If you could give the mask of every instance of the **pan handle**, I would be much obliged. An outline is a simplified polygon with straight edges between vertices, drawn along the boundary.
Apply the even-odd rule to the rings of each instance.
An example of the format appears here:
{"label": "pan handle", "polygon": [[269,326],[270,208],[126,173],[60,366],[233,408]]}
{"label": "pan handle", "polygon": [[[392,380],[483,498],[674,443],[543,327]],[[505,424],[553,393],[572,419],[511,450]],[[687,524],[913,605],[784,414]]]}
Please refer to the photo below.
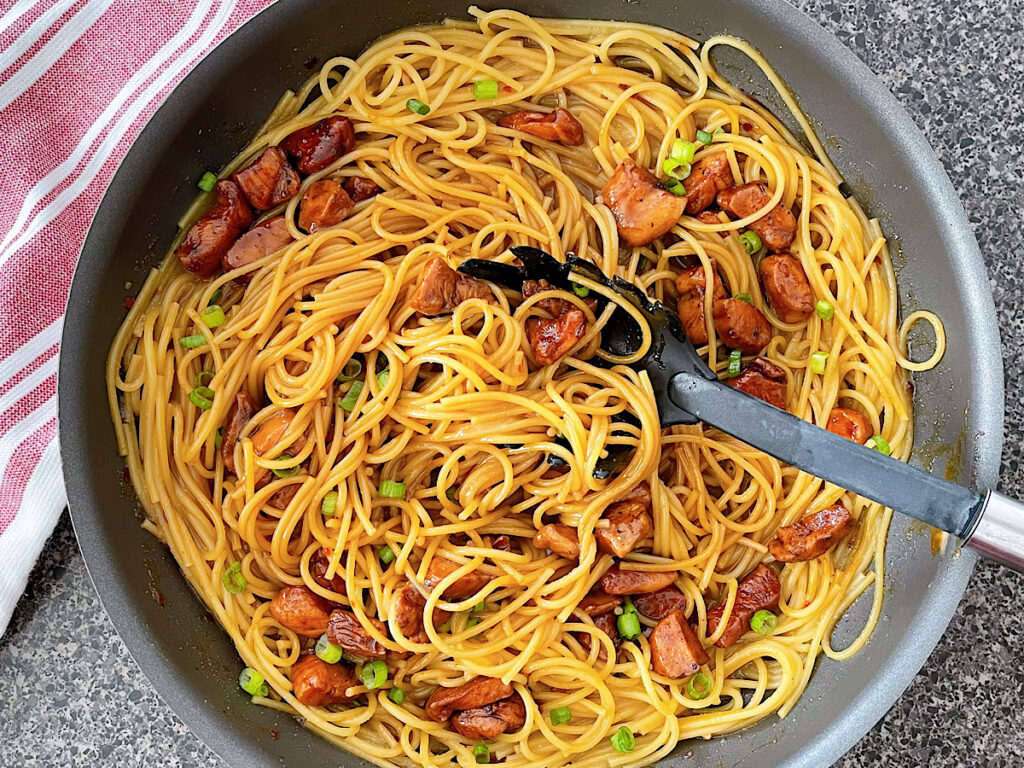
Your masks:
{"label": "pan handle", "polygon": [[987,558],[998,562],[1019,572],[1024,572],[1024,504],[994,491],[988,491],[981,515],[974,529],[966,539],[965,544]]}

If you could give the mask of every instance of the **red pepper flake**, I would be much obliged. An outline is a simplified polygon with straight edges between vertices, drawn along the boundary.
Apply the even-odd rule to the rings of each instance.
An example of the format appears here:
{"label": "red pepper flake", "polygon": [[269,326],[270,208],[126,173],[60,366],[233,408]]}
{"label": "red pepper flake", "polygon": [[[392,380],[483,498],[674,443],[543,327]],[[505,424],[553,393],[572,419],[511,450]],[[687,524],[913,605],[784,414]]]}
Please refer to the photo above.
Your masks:
{"label": "red pepper flake", "polygon": [[274,729],[270,729],[270,734],[271,736],[275,741],[279,739],[280,735],[278,730]]}
{"label": "red pepper flake", "polygon": [[125,308],[129,310],[133,308],[135,302],[135,298],[130,296],[126,296],[124,300],[124,304]]}
{"label": "red pepper flake", "polygon": [[747,122],[743,122],[741,128],[742,126],[743,130],[749,131],[753,130],[753,126],[751,123]]}
{"label": "red pepper flake", "polygon": [[818,191],[821,192],[823,192],[824,191],[823,186],[819,185],[818,187]]}
{"label": "red pepper flake", "polygon": [[811,601],[809,600],[807,600],[804,605],[805,608],[809,606],[811,603]]}
{"label": "red pepper flake", "polygon": [[508,85],[503,85],[502,90],[505,92],[510,93],[514,92],[514,88],[512,86]]}

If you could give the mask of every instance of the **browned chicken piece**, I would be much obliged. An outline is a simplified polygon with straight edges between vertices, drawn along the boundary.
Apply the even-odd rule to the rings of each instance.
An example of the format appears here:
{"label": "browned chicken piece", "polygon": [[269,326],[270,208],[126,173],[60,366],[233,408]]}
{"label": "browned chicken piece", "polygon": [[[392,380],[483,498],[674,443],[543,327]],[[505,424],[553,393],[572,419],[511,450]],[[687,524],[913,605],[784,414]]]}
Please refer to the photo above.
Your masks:
{"label": "browned chicken piece", "polygon": [[872,426],[868,417],[855,409],[843,407],[835,407],[830,412],[826,426],[828,431],[851,440],[863,445],[872,435]]}
{"label": "browned chicken piece", "polygon": [[[240,236],[224,255],[222,261],[223,270],[230,271],[248,265],[280,250],[292,243],[293,239],[283,215],[261,222]],[[254,273],[250,272],[235,279],[244,283],[250,281]]]}
{"label": "browned chicken piece", "polygon": [[258,402],[244,390],[237,393],[234,401],[228,413],[224,428],[220,451],[221,458],[225,468],[230,472],[235,472],[234,451],[240,431],[256,413],[259,409]]}
{"label": "browned chicken piece", "polygon": [[[795,238],[797,230],[797,222],[792,212],[780,203],[749,225],[749,228],[757,233],[770,252],[781,252],[789,248]],[[760,211],[770,202],[772,195],[766,182],[757,181],[721,191],[717,196],[718,205],[738,218],[745,218]]]}
{"label": "browned chicken piece", "polygon": [[267,502],[270,507],[281,510],[287,509],[288,505],[298,492],[300,484],[292,483],[285,486],[273,494]]}
{"label": "browned chicken piece", "polygon": [[687,605],[687,599],[684,593],[673,585],[657,591],[636,596],[633,601],[635,606],[640,612],[653,619],[660,620],[672,612],[678,610],[686,611]]}
{"label": "browned chicken piece", "polygon": [[[404,636],[416,643],[429,643],[429,638],[424,628],[423,620],[426,601],[416,588],[409,584],[405,584],[397,590],[394,606],[396,624]],[[450,616],[450,612],[437,608],[433,612],[433,623],[435,628],[445,623]]]}
{"label": "browned chicken piece", "polygon": [[535,359],[542,365],[550,365],[555,363],[571,350],[586,333],[586,316],[580,309],[573,308],[554,318],[531,317],[526,320],[526,332]]}
{"label": "browned chicken piece", "polygon": [[310,574],[316,583],[339,594],[348,596],[345,579],[341,572],[340,566],[334,577],[328,579],[326,575],[330,564],[330,551],[321,546],[310,558],[309,563]]}
{"label": "browned chicken piece", "polygon": [[686,201],[685,213],[695,215],[703,211],[711,205],[719,192],[733,185],[733,178],[731,169],[725,152],[717,152],[703,158],[693,165],[691,172],[683,182],[686,192]]}
{"label": "browned chicken piece", "polygon": [[309,706],[327,706],[351,703],[356,697],[347,695],[347,690],[361,685],[353,668],[343,663],[330,664],[322,660],[314,654],[310,653],[301,656],[292,667],[290,675],[294,696],[302,704]]}
{"label": "browned chicken piece", "polygon": [[495,537],[491,543],[491,548],[501,551],[508,552],[512,552],[511,538],[507,535],[500,535]]}
{"label": "browned chicken piece", "polygon": [[[593,616],[592,619],[596,627],[605,632],[612,640],[614,646],[617,650],[622,643],[622,638],[617,629],[617,618],[613,610]],[[592,636],[588,633],[576,633],[576,636],[583,648],[589,653],[591,646]],[[603,648],[598,658],[603,657]]]}
{"label": "browned chicken piece", "polygon": [[[443,597],[450,599],[459,599],[471,596],[492,580],[492,576],[478,570],[471,572],[457,580],[445,590]],[[441,580],[462,566],[439,556],[435,556],[430,563],[424,585],[427,590],[432,591]]]}
{"label": "browned chicken piece", "polygon": [[304,192],[300,202],[298,224],[299,228],[309,233],[333,226],[344,220],[352,210],[354,202],[347,191],[337,181],[326,179],[312,183]]}
{"label": "browned chicken piece", "polygon": [[686,208],[687,197],[670,194],[659,187],[657,178],[647,170],[640,168],[630,159],[626,159],[615,171],[602,189],[602,200],[611,210],[615,218],[619,235],[625,244],[635,247],[644,246],[664,235],[676,224]]}
{"label": "browned chicken piece", "polygon": [[458,272],[447,265],[441,257],[435,257],[426,264],[416,290],[410,300],[410,304],[415,311],[425,315],[451,314],[462,301],[474,298],[489,300],[493,299],[493,293],[486,283]]}
{"label": "browned chicken piece", "polygon": [[599,588],[595,587],[585,596],[580,601],[577,606],[581,610],[589,616],[593,617],[604,613],[611,612],[623,602],[623,598],[618,595],[610,595]]}
{"label": "browned chicken piece", "polygon": [[800,562],[814,559],[822,555],[854,528],[855,520],[843,504],[836,504],[819,511],[805,516],[791,526],[780,527],[775,538],[769,545],[769,551],[775,559],[784,562]]}
{"label": "browned chicken piece", "polygon": [[633,595],[658,591],[672,584],[678,575],[677,571],[660,572],[640,571],[625,571],[620,569],[619,565],[615,564],[601,577],[599,584],[606,593],[614,595]]}
{"label": "browned chicken piece", "polygon": [[279,145],[295,160],[296,166],[301,173],[311,174],[322,170],[355,147],[355,137],[352,122],[345,116],[332,116],[289,134]]}
{"label": "browned chicken piece", "polygon": [[624,499],[609,506],[603,516],[609,523],[608,527],[596,530],[595,535],[598,550],[621,558],[628,554],[653,531],[653,523],[648,512],[651,502],[650,486],[644,481]]}
{"label": "browned chicken piece", "polygon": [[518,692],[509,697],[482,707],[456,712],[451,719],[451,726],[466,739],[490,741],[503,733],[515,733],[521,729],[526,720],[526,706]]}
{"label": "browned chicken piece", "polygon": [[258,210],[268,210],[292,198],[298,193],[300,185],[299,175],[291,165],[285,152],[275,146],[267,149],[249,166],[233,174],[232,178],[239,186],[252,206]]}
{"label": "browned chicken piece", "polygon": [[454,712],[476,709],[510,697],[514,692],[512,686],[503,682],[499,679],[480,676],[462,685],[453,687],[438,686],[429,697],[425,705],[425,714],[434,722],[443,722],[448,720]]}
{"label": "browned chicken piece", "polygon": [[805,273],[799,260],[787,253],[780,253],[767,256],[760,261],[758,272],[767,296],[779,319],[787,323],[795,323],[804,321],[814,313],[815,303],[812,291]]}
{"label": "browned chicken piece", "polygon": [[253,450],[258,455],[263,456],[276,446],[283,438],[295,417],[296,413],[293,409],[281,409],[269,417],[252,436]]}
{"label": "browned chicken piece", "polygon": [[681,610],[674,610],[660,620],[653,630],[649,638],[653,671],[657,673],[675,679],[687,677],[696,673],[709,659],[696,633]]}
{"label": "browned chicken piece", "polygon": [[578,559],[580,555],[580,545],[577,530],[570,526],[556,523],[542,526],[533,539],[533,545],[539,549],[546,549],[567,559]]}
{"label": "browned chicken piece", "polygon": [[[373,637],[361,624],[358,618],[352,612],[341,609],[336,609],[331,613],[326,633],[329,641],[358,657],[362,659],[383,658],[387,652],[384,646]],[[377,619],[369,618],[370,623],[383,635],[387,634],[386,626]]]}
{"label": "browned chicken piece", "polygon": [[[758,610],[774,610],[778,605],[781,588],[778,578],[772,570],[763,564],[760,564],[739,583],[734,606],[725,630],[716,643],[718,647],[727,648],[734,644],[749,628],[749,621]],[[711,608],[707,613],[708,637],[716,632],[726,605],[722,602]]]}
{"label": "browned chicken piece", "polygon": [[[718,213],[710,211],[704,211],[696,215],[697,219],[706,224],[715,225],[720,225],[723,223],[719,217]],[[726,239],[729,235],[727,232],[718,232],[719,236]]]}
{"label": "browned chicken piece", "polygon": [[502,127],[521,131],[535,137],[569,146],[580,146],[584,140],[584,133],[582,125],[568,110],[560,107],[549,113],[524,110],[503,115],[497,122]]}
{"label": "browned chicken piece", "polygon": [[730,348],[738,349],[747,354],[757,354],[767,345],[772,336],[772,327],[761,311],[742,299],[728,298],[716,302],[713,307],[713,316],[716,329],[724,345]]}
{"label": "browned chicken piece", "polygon": [[283,587],[271,601],[270,612],[281,625],[301,636],[318,638],[326,632],[331,614],[332,606],[329,602],[302,585]]}
{"label": "browned chicken piece", "polygon": [[[699,265],[682,271],[677,279],[677,289],[678,293],[677,310],[679,318],[690,341],[697,347],[708,343],[708,334],[705,316],[706,275],[703,266]],[[716,272],[714,279],[713,304],[728,298],[721,280]]]}
{"label": "browned chicken piece", "polygon": [[353,176],[346,179],[343,183],[344,189],[355,204],[356,203],[372,198],[384,190],[370,179],[359,176]]}
{"label": "browned chicken piece", "polygon": [[737,377],[727,380],[729,385],[785,411],[787,403],[787,380],[785,370],[780,366],[763,357],[758,357],[753,359]]}
{"label": "browned chicken piece", "polygon": [[252,223],[252,212],[239,187],[232,181],[218,181],[216,187],[216,204],[202,215],[190,229],[181,243],[174,252],[184,269],[201,277],[209,277],[218,271],[223,256],[237,239]]}

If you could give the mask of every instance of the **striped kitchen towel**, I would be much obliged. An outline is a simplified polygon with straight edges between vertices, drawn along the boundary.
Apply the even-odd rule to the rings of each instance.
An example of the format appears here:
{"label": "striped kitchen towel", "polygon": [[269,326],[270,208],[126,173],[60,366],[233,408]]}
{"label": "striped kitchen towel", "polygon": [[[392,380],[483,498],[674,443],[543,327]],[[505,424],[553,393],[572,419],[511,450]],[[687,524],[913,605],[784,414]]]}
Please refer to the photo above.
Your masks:
{"label": "striped kitchen towel", "polygon": [[154,111],[189,70],[231,32],[272,0],[0,0],[0,165],[4,170],[0,203],[0,637],[5,630],[32,567],[66,503],[57,450],[56,407],[57,356],[64,309],[74,269],[89,223],[119,162]]}

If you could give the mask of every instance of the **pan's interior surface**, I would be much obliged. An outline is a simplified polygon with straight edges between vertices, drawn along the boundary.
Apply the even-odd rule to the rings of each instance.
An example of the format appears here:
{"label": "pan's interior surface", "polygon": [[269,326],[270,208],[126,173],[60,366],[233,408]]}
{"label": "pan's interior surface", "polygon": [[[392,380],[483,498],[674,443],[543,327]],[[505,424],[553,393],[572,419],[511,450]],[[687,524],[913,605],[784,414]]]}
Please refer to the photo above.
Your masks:
{"label": "pan's interior surface", "polygon": [[[166,549],[137,525],[142,516],[132,490],[126,489],[105,402],[104,365],[107,349],[124,314],[121,301],[126,280],[137,288],[163,253],[204,169],[221,167],[245,143],[285,89],[298,84],[329,55],[354,54],[379,35],[402,26],[466,14],[461,0],[380,0],[364,5],[343,0],[280,0],[223,43],[173,93],[137,141],[115,177],[91,229],[73,285],[62,346],[59,387],[61,447],[74,524],[95,586],[128,648],[164,699],[208,745],[232,765],[357,766],[360,761],[302,729],[294,719],[251,704],[235,683],[240,664],[233,647],[190,590]],[[904,314],[920,305],[937,310],[951,342],[940,368],[916,377],[917,445],[933,471],[978,488],[994,487],[1002,438],[1002,378],[993,308],[980,255],[953,190],[929,148],[893,98],[855,58],[812,21],[782,1],[649,2],[642,0],[512,0],[492,7],[512,7],[536,15],[631,20],[668,26],[701,39],[723,31],[745,38],[763,51],[789,84],[820,130],[832,157],[871,214],[879,217],[896,250]],[[853,744],[880,717],[911,680],[946,627],[974,564],[970,554],[931,555],[928,537],[897,514],[887,544],[884,616],[866,649],[846,663],[820,662],[800,705],[784,722],[772,716],[748,730],[709,742],[683,744],[665,766],[826,766]],[[837,628],[836,647],[855,636],[868,608],[863,598]],[[724,58],[721,66],[742,85],[752,67],[738,58]],[[746,86],[770,105],[778,101],[752,78]]]}

